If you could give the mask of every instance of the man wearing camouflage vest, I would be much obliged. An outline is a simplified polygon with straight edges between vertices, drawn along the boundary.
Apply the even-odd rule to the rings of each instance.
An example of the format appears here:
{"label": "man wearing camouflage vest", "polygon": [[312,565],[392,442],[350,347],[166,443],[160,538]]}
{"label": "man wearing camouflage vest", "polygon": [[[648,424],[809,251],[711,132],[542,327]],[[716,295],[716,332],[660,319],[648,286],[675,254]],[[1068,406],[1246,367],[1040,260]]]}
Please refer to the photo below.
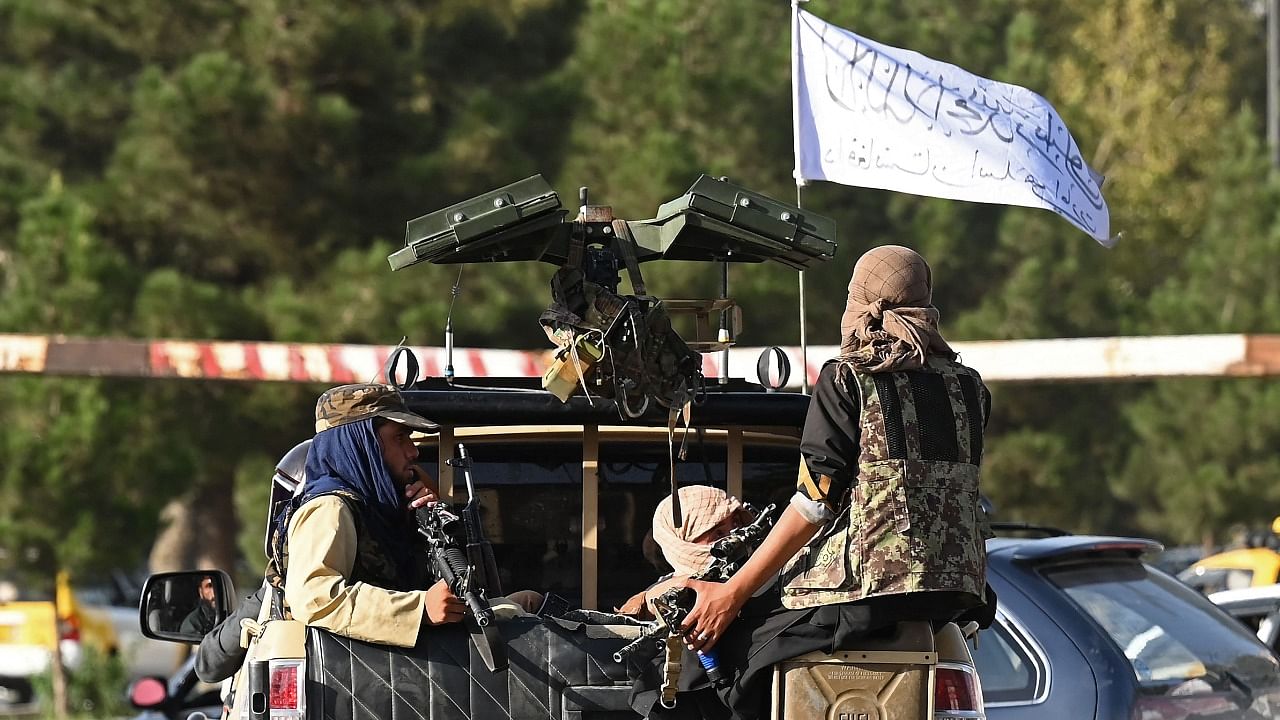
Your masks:
{"label": "man wearing camouflage vest", "polygon": [[[932,272],[922,256],[904,246],[882,246],[865,253],[855,265],[842,324],[841,355],[825,365],[815,386],[803,432],[797,492],[772,532],[742,570],[724,584],[689,581],[699,597],[684,626],[691,649],[703,650],[726,638],[720,660],[736,665],[740,676],[727,701],[738,718],[755,717],[764,673],[771,662],[813,650],[834,650],[866,633],[902,620],[952,621],[966,614],[989,625],[995,599],[985,584],[985,528],[979,505],[979,467],[991,397],[977,372],[960,363],[938,329],[938,310],[932,306]],[[730,627],[749,597],[782,569],[782,608],[766,618],[747,618]]]}

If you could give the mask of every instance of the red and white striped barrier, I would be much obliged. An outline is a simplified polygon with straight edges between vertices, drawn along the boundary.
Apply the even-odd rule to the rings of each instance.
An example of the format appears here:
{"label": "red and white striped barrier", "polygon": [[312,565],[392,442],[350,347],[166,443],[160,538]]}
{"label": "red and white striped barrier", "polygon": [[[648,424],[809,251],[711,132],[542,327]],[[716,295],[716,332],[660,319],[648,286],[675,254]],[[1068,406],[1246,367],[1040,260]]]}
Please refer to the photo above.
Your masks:
{"label": "red and white striped barrier", "polygon": [[[28,373],[71,376],[141,377],[341,384],[379,380],[393,346],[296,343],[68,338],[61,336],[0,334],[0,373]],[[964,362],[979,369],[990,382],[1095,381],[1163,377],[1280,376],[1280,335],[1202,335],[1198,336],[1131,337],[954,343]],[[540,377],[550,361],[552,350],[454,349],[454,370],[456,377]],[[757,361],[765,347],[735,347],[729,351],[729,376],[757,381]],[[420,367],[419,377],[443,376],[446,361],[444,348],[412,346]],[[836,346],[811,346],[808,350],[808,377],[814,382],[824,361],[837,353]],[[784,346],[791,368],[788,388],[800,387],[800,348]],[[703,354],[703,372],[710,381],[720,376],[721,352]]]}

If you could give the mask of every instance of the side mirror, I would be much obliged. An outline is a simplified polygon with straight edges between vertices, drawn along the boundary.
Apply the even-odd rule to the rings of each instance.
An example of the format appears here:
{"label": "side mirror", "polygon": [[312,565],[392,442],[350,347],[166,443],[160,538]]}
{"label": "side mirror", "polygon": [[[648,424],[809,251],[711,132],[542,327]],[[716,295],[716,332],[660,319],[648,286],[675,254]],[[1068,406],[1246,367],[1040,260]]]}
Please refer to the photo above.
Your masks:
{"label": "side mirror", "polygon": [[154,639],[195,644],[229,615],[234,589],[229,576],[221,570],[199,570],[154,574],[148,578],[142,592],[140,604],[140,626],[144,636]]}

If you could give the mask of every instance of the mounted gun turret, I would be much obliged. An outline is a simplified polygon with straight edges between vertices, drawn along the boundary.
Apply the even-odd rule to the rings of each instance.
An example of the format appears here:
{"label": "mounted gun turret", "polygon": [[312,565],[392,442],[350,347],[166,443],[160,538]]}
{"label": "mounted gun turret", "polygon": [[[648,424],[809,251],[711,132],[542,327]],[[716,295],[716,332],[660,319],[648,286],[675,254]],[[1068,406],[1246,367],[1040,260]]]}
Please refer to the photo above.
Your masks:
{"label": "mounted gun turret", "polygon": [[[728,350],[741,323],[739,309],[727,292],[727,263],[774,261],[799,270],[835,256],[835,221],[730,183],[726,179],[701,176],[683,195],[661,205],[653,218],[633,221],[615,218],[610,207],[588,204],[587,188],[579,190],[580,214],[571,221],[557,194],[539,174],[407,222],[405,247],[387,258],[395,271],[424,261],[440,264],[539,261],[561,266],[552,281],[553,303],[539,319],[559,351],[542,384],[564,402],[577,391],[615,401],[623,418],[639,418],[654,404],[677,410],[699,394],[702,383],[700,353]],[[668,300],[648,293],[640,266],[655,259],[722,263],[721,297],[701,300]],[[693,315],[696,337],[688,342],[671,329],[672,314]],[[620,271],[629,275],[632,294],[619,295]],[[720,330],[712,332],[711,314],[720,313]]]}

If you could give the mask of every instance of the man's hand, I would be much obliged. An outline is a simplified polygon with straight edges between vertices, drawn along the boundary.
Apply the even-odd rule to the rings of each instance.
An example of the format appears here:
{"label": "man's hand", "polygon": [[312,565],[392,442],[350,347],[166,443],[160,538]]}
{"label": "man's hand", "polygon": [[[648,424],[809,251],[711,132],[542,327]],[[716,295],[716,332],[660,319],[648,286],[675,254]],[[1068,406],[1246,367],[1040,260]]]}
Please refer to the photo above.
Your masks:
{"label": "man's hand", "polygon": [[409,509],[416,509],[434,503],[439,500],[435,485],[422,469],[413,465],[414,481],[406,486],[404,491],[405,497],[409,499]]}
{"label": "man's hand", "polygon": [[680,582],[681,586],[693,589],[698,596],[695,605],[688,615],[682,628],[688,646],[691,650],[700,651],[712,648],[724,634],[749,597],[749,593],[742,593],[729,584],[717,583],[688,579]]}
{"label": "man's hand", "polygon": [[465,605],[450,589],[445,581],[440,580],[427,590],[425,611],[427,620],[430,625],[439,625],[462,621],[465,610]]}

